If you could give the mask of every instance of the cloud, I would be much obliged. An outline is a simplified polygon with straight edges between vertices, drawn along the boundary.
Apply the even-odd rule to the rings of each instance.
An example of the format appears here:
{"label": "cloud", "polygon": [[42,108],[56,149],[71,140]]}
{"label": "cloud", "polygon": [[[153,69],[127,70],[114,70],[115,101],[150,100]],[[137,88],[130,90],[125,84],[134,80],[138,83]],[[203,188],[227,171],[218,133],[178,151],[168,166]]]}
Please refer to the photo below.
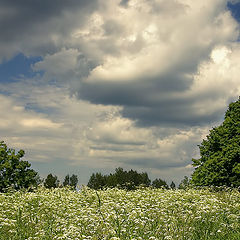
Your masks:
{"label": "cloud", "polygon": [[[202,65],[214,68],[211,57],[212,51],[216,51],[219,46],[231,46],[231,42],[237,39],[239,33],[237,24],[227,9],[224,1],[214,1],[197,3],[193,1],[171,1],[167,4],[163,1],[129,1],[127,7],[123,8],[113,1],[109,1],[109,5],[103,10],[98,12],[97,19],[94,28],[88,28],[87,34],[79,33],[79,39],[88,39],[89,45],[93,44],[102,53],[101,64],[92,69],[87,77],[80,80],[78,89],[73,88],[80,99],[84,99],[96,104],[123,106],[122,115],[135,121],[138,125],[143,126],[169,125],[176,126],[200,125],[215,121],[222,115],[230,97],[237,96],[237,91],[234,95],[225,93],[223,98],[216,91],[211,92],[205,79],[206,73]],[[201,95],[196,92],[200,89],[195,88],[199,81],[205,82],[200,84],[205,89],[201,89]],[[224,103],[220,109],[214,101],[220,101]],[[219,77],[215,74],[208,81],[212,82]],[[236,90],[236,83],[230,87]],[[225,76],[224,82],[227,82],[228,76]],[[210,103],[211,107],[205,104]],[[118,29],[117,34],[114,29]]]}
{"label": "cloud", "polygon": [[[146,139],[148,139],[149,138],[148,133],[146,130],[142,129],[143,130],[138,130],[136,129],[132,130],[132,123],[130,120],[121,118],[122,117],[117,117],[119,118],[112,119],[108,121],[106,119],[104,120],[106,121],[97,123],[94,127],[90,129],[89,133],[89,138],[93,140],[99,144],[101,144],[105,146],[106,144],[115,145],[121,145],[134,146],[142,145],[146,144]],[[131,129],[132,131],[129,130]]]}
{"label": "cloud", "polygon": [[26,149],[27,157],[45,174],[51,171],[61,175],[65,174],[67,169],[74,171],[78,168],[85,184],[93,171],[111,171],[116,167],[132,168],[142,171],[148,171],[152,177],[162,177],[170,181],[172,173],[176,176],[174,180],[179,181],[182,176],[191,173],[191,158],[199,155],[197,146],[206,135],[212,126],[220,122],[228,103],[240,95],[239,81],[240,69],[239,63],[240,49],[238,40],[239,34],[239,25],[227,9],[227,0],[196,1],[192,0],[129,0],[53,1],[10,1],[0,0],[0,28],[1,32],[0,49],[1,62],[21,52],[26,56],[40,56],[31,66],[36,76],[20,76],[11,83],[5,83],[0,86],[1,112],[6,113],[0,116],[0,126],[1,136],[13,147]]}
{"label": "cloud", "polygon": [[48,53],[54,53],[59,47],[62,48],[62,45],[68,35],[71,35],[71,31],[77,26],[84,24],[86,18],[88,14],[92,13],[97,6],[97,2],[94,0],[89,1],[83,0],[71,0],[67,1],[61,0],[54,1],[42,0],[33,1],[24,0],[20,2],[15,0],[12,1],[2,0],[0,2],[0,29],[1,33],[0,48],[0,53],[1,59],[8,59],[17,53],[23,52],[27,55],[38,55],[42,56]]}
{"label": "cloud", "polygon": [[84,55],[76,49],[68,49],[64,48],[51,55],[47,54],[43,60],[36,63],[32,65],[33,71],[38,72],[43,72],[44,77],[43,78],[46,82],[53,81],[61,84],[66,86],[71,86],[73,89],[76,84],[80,81],[78,80],[88,76],[90,72],[94,67],[94,63],[84,57]]}
{"label": "cloud", "polygon": [[[4,86],[4,91],[8,90],[8,96],[0,94],[1,106],[1,112],[7,113],[0,116],[0,128],[2,140],[5,140],[10,147],[18,149],[24,149],[26,152],[26,159],[31,162],[34,169],[39,170],[42,176],[46,176],[50,171],[62,177],[67,174],[66,170],[77,173],[80,177],[82,183],[87,183],[91,173],[95,171],[112,172],[114,168],[121,166],[127,169],[131,168],[149,172],[154,179],[161,172],[164,177],[169,168],[173,169],[179,181],[182,176],[181,171],[191,163],[191,158],[197,154],[197,145],[206,133],[206,129],[196,128],[190,128],[187,130],[177,130],[174,128],[144,128],[136,127],[133,121],[122,117],[119,113],[120,108],[112,106],[96,105],[81,101],[73,97],[70,98],[66,89],[44,84],[33,85],[29,80],[12,83]],[[165,178],[170,181],[172,176]],[[189,168],[184,173],[190,173]]]}
{"label": "cloud", "polygon": [[28,128],[34,128],[38,127],[43,128],[60,128],[61,126],[61,124],[58,124],[54,123],[47,119],[29,118],[31,119],[27,118],[29,119],[23,119],[20,121],[20,125]]}
{"label": "cloud", "polygon": [[57,134],[57,133],[63,126],[62,124],[48,118],[46,114],[39,113],[29,110],[27,110],[22,102],[20,103],[15,99],[13,97],[7,96],[1,94],[0,96],[1,104],[0,109],[2,113],[1,118],[0,125],[1,137],[4,138],[8,136],[14,136],[19,134],[24,137],[29,136],[33,137],[37,135],[40,137],[51,137],[51,133]]}
{"label": "cloud", "polygon": [[128,119],[123,118],[119,116],[115,116],[96,123],[86,131],[86,135],[90,149],[89,153],[92,158],[104,160],[106,165],[114,166],[118,165],[137,168],[153,169],[182,168],[191,164],[191,157],[198,156],[197,145],[206,134],[207,132],[207,128],[198,128],[194,127],[183,130],[176,130],[176,128],[159,128],[154,127],[148,128],[142,128],[134,126],[134,122]]}
{"label": "cloud", "polygon": [[[122,116],[130,119],[140,126],[158,126],[163,125],[179,127],[201,125],[216,121],[222,114],[227,105],[232,98],[237,96],[236,81],[231,86],[231,91],[222,96],[206,82],[206,66],[213,68],[211,53],[220,47],[237,48],[233,43],[239,36],[239,26],[233,18],[227,8],[227,2],[223,0],[219,1],[214,0],[198,2],[190,0],[168,1],[137,1],[133,0],[125,1],[77,1],[64,2],[59,0],[59,5],[43,2],[43,6],[49,5],[46,12],[42,6],[37,12],[37,5],[12,3],[1,1],[2,6],[11,13],[4,21],[9,21],[8,26],[12,22],[17,22],[9,33],[7,31],[5,37],[11,39],[5,42],[10,47],[3,47],[4,51],[9,48],[12,52],[21,51],[31,55],[39,53],[43,59],[32,66],[35,71],[43,71],[45,81],[49,81],[69,88],[71,93],[80,99],[96,104],[122,106]],[[28,12],[31,19],[31,26],[27,27],[29,23],[28,18],[16,21]],[[222,81],[226,83],[232,74],[226,72],[225,77]],[[218,74],[211,75],[212,79],[218,79]],[[20,38],[16,41],[19,30],[21,29]],[[222,102],[222,107],[217,106],[216,102]],[[214,62],[215,66],[220,67],[219,63]],[[219,92],[224,92],[224,88],[220,88]],[[45,43],[50,47],[45,49]],[[214,82],[208,77],[209,82]],[[15,43],[18,49],[14,49]]]}

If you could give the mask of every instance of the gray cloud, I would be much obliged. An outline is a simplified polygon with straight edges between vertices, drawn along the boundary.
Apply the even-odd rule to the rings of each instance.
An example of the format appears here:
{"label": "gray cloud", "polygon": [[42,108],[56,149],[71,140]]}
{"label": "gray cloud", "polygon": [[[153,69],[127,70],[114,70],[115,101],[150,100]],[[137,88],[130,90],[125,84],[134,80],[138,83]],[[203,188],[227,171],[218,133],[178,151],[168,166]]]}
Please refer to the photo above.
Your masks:
{"label": "gray cloud", "polygon": [[42,165],[47,162],[64,175],[65,170],[79,168],[84,177],[85,184],[91,172],[102,170],[111,172],[116,167],[132,167],[148,171],[156,177],[174,174],[179,181],[185,173],[190,174],[192,170],[188,165],[198,152],[197,146],[206,135],[213,122],[220,119],[226,109],[228,102],[240,94],[239,82],[240,70],[239,58],[240,54],[239,42],[235,42],[238,36],[238,25],[227,10],[225,0],[197,1],[193,0],[145,1],[131,0],[55,1],[18,1],[0,0],[0,56],[7,59],[21,51],[26,55],[40,55],[43,59],[32,66],[33,70],[43,72],[43,75],[27,80],[23,77],[15,82],[0,86],[1,110],[7,114],[1,115],[0,128],[2,135],[14,147],[26,149],[34,163],[46,173],[50,170]]}
{"label": "gray cloud", "polygon": [[[208,4],[208,8],[204,8],[204,3],[177,1],[171,1],[167,3],[163,1],[123,1],[119,2],[91,1],[60,1],[56,2],[38,1],[34,4],[27,1],[20,3],[16,1],[0,1],[1,6],[9,13],[2,16],[0,27],[3,33],[2,42],[15,41],[18,34],[19,36],[17,48],[33,53],[37,51],[44,55],[43,60],[33,66],[33,70],[43,70],[45,74],[45,79],[65,83],[79,99],[83,99],[95,104],[122,106],[122,115],[135,121],[140,126],[155,126],[160,125],[177,126],[185,126],[202,125],[216,120],[223,114],[223,110],[229,100],[229,96],[224,97],[223,90],[207,90],[207,85],[199,94],[196,85],[198,75],[201,75],[201,65],[207,62],[211,63],[211,52],[216,46],[228,44],[238,36],[237,24],[226,10],[226,1],[212,1]],[[215,101],[223,97],[226,104],[215,109]],[[206,102],[211,103],[213,107],[206,107]],[[31,45],[27,46],[29,33]],[[3,28],[7,23],[8,29]],[[123,4],[127,8],[122,8]],[[198,11],[201,7],[202,11]]]}
{"label": "gray cloud", "polygon": [[169,94],[177,93],[189,89],[193,80],[189,78],[180,75],[168,74],[170,75],[148,78],[148,77],[140,79],[139,78],[133,81],[104,81],[98,80],[94,82],[83,82],[81,85],[78,93],[80,98],[88,99],[94,103],[109,104],[128,106],[155,106],[159,104],[159,101],[166,101],[167,94],[170,101],[173,96],[169,96]]}
{"label": "gray cloud", "polygon": [[171,160],[173,161],[169,161],[169,159],[165,159],[161,158],[162,159],[144,158],[138,158],[136,159],[126,159],[124,160],[127,164],[135,166],[141,166],[147,168],[161,169],[162,170],[172,168],[177,168],[184,167],[190,164],[191,164],[191,159],[187,160],[177,161]]}
{"label": "gray cloud", "polygon": [[[89,100],[93,103],[98,104],[123,106],[121,113],[123,117],[129,118],[137,122],[135,123],[141,127],[162,125],[169,126],[182,127],[186,126],[203,125],[215,121],[221,117],[224,112],[225,104],[220,108],[215,108],[209,109],[204,103],[207,98],[214,107],[214,102],[218,100],[222,93],[219,91],[215,92],[206,92],[199,95],[187,95],[193,83],[193,79],[176,75],[170,75],[157,79],[156,78],[139,80],[135,82],[102,82],[98,81],[93,83],[82,83],[80,88],[77,92],[79,98]],[[228,102],[231,100],[227,98],[226,101]],[[199,106],[199,101],[203,104]]]}
{"label": "gray cloud", "polygon": [[[178,126],[186,126],[203,125],[207,123],[216,121],[224,112],[224,108],[229,101],[229,96],[220,96],[219,91],[208,91],[205,85],[205,91],[197,93],[196,83],[198,76],[202,76],[201,66],[207,63],[212,64],[211,53],[217,46],[227,44],[238,37],[237,24],[226,10],[226,1],[217,2],[212,0],[206,9],[203,3],[188,2],[189,6],[179,1],[171,1],[167,4],[162,1],[158,2],[152,1],[138,3],[134,1],[129,1],[128,6],[123,15],[124,20],[120,21],[108,12],[104,16],[99,12],[103,22],[98,28],[103,30],[101,41],[94,38],[103,53],[101,64],[91,71],[88,77],[82,80],[78,88],[73,88],[79,99],[84,99],[96,104],[123,106],[122,115],[135,121],[139,126],[154,126],[159,125]],[[126,26],[124,16],[128,15],[128,11],[135,14],[131,25]],[[222,97],[226,103],[220,108],[214,108],[215,102]],[[132,51],[131,44],[137,45],[138,51]],[[211,104],[212,108],[206,106],[206,102]],[[202,12],[197,11],[201,8]],[[176,19],[172,19],[174,15]]]}
{"label": "gray cloud", "polygon": [[209,113],[198,114],[198,109],[194,109],[194,107],[190,104],[192,103],[184,104],[175,103],[172,105],[168,104],[162,104],[157,107],[125,107],[122,112],[122,116],[135,120],[137,125],[144,127],[151,126],[156,126],[163,125],[167,127],[179,127],[194,126],[199,125],[199,126],[207,124],[215,121],[221,117],[224,111],[217,111]]}
{"label": "gray cloud", "polygon": [[215,120],[221,115],[228,100],[229,96],[224,97],[225,105],[221,108],[205,108],[205,102],[217,101],[224,91],[221,89],[208,91],[207,87],[198,94],[196,85],[196,79],[201,69],[201,65],[207,62],[211,63],[210,53],[215,47],[228,44],[237,38],[238,34],[236,22],[232,18],[230,13],[226,11],[226,1],[210,1],[207,7],[202,3],[179,1],[118,1],[78,1],[74,0],[66,1],[60,0],[56,2],[48,1],[15,1],[0,0],[1,9],[0,14],[1,45],[0,49],[1,57],[8,57],[17,52],[22,51],[29,55],[40,54],[44,59],[33,66],[33,70],[43,70],[45,79],[65,83],[78,98],[97,104],[123,106],[122,112],[123,116],[134,120],[140,126],[160,125],[165,124],[178,126],[191,125],[200,125]]}
{"label": "gray cloud", "polygon": [[54,53],[58,47],[62,47],[61,43],[76,25],[80,25],[84,23],[86,18],[97,6],[97,1],[93,0],[89,1],[85,0],[71,0],[67,1],[61,0],[54,1],[42,0],[38,0],[34,1],[28,0],[19,1],[15,0],[10,1],[6,0],[0,0],[0,29],[1,33],[0,44],[0,54],[2,58],[8,58],[17,53],[18,52],[24,52],[25,54],[36,55],[43,55],[47,53]]}
{"label": "gray cloud", "polygon": [[[174,169],[176,182],[180,180],[185,172],[189,174],[191,172],[185,168],[190,162],[205,131],[201,129],[190,128],[183,131],[172,128],[159,127],[153,128],[146,128],[136,127],[132,121],[121,117],[116,107],[107,107],[103,105],[95,105],[72,98],[68,98],[68,93],[66,89],[60,88],[42,83],[35,84],[30,80],[13,83],[1,87],[2,91],[8,89],[9,96],[0,95],[1,103],[0,109],[6,114],[0,116],[0,128],[3,138],[13,148],[21,148],[26,150],[26,157],[40,173],[44,176],[50,171],[63,177],[67,168],[70,171],[77,170],[80,177],[81,183],[86,183],[91,173],[97,171],[112,172],[116,167],[133,168],[142,171],[147,171],[154,177],[167,175],[168,169]],[[153,174],[153,170],[162,172]],[[165,178],[171,180],[171,175]],[[30,104],[35,105],[31,107],[26,107]]]}
{"label": "gray cloud", "polygon": [[129,1],[130,0],[121,0],[120,5],[124,6],[128,6],[127,5]]}

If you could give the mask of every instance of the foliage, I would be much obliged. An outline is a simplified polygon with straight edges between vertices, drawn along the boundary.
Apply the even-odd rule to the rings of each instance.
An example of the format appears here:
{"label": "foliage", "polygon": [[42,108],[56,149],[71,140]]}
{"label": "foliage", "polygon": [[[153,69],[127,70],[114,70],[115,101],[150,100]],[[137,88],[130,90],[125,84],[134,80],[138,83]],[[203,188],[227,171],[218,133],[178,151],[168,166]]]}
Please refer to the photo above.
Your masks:
{"label": "foliage", "polygon": [[31,169],[29,169],[31,165],[28,161],[25,161],[21,160],[25,154],[23,150],[19,150],[17,154],[14,149],[12,149],[8,148],[6,144],[2,141],[0,143],[0,192],[8,191],[7,190],[9,187],[18,190],[22,188],[27,188],[35,186],[37,186],[39,177],[38,176],[37,172]]}
{"label": "foliage", "polygon": [[163,180],[159,178],[155,179],[152,183],[152,187],[157,188],[166,188],[167,190],[168,186],[165,180]]}
{"label": "foliage", "polygon": [[200,146],[199,145],[201,159],[193,159],[193,164],[196,168],[192,176],[192,183],[196,185],[203,186],[207,186],[211,185],[218,186],[232,186],[236,187],[240,186],[240,96],[238,101],[230,104],[225,116],[223,123],[219,126],[212,129],[206,140],[203,140]]}
{"label": "foliage", "polygon": [[190,185],[190,179],[186,176],[184,176],[184,179],[180,182],[179,187],[179,189],[185,189],[189,187]]}
{"label": "foliage", "polygon": [[93,173],[90,177],[89,181],[87,185],[89,187],[93,189],[102,189],[105,185],[106,187],[106,177],[104,176],[100,173]]}
{"label": "foliage", "polygon": [[78,181],[78,179],[77,175],[75,175],[73,174],[70,178],[70,186],[74,188],[75,189],[77,185]]}
{"label": "foliage", "polygon": [[47,177],[44,182],[44,186],[47,188],[57,188],[59,185],[59,181],[57,177],[58,176],[55,176],[50,173],[50,174],[47,175]]}
{"label": "foliage", "polygon": [[38,240],[63,239],[96,240],[100,239],[111,240],[141,240],[145,239],[154,240],[166,239],[179,240],[184,240],[188,239],[195,240],[235,240],[240,239],[240,224],[239,220],[240,208],[240,192],[233,190],[227,190],[220,192],[213,192],[207,189],[172,190],[144,188],[133,191],[128,191],[120,189],[94,190],[88,188],[84,188],[79,192],[75,191],[71,191],[67,188],[48,189],[40,188],[36,192],[24,193],[20,191],[14,193],[0,194],[0,232],[1,240],[38,239]]}
{"label": "foliage", "polygon": [[70,186],[74,188],[75,190],[78,182],[78,178],[76,174],[75,176],[74,174],[70,177],[68,173],[65,177],[65,178],[63,182],[63,186]]}
{"label": "foliage", "polygon": [[172,189],[175,189],[176,187],[175,183],[172,181],[170,185],[171,190]]}
{"label": "foliage", "polygon": [[147,173],[138,173],[138,172],[131,169],[130,171],[125,171],[121,168],[116,168],[114,174],[107,175],[103,175],[100,173],[92,174],[90,178],[88,183],[88,187],[95,189],[101,189],[109,187],[114,188],[112,187],[116,187],[129,190],[133,190],[137,187],[141,185],[144,186],[149,186],[151,182],[149,178]]}
{"label": "foliage", "polygon": [[69,186],[70,184],[70,178],[68,173],[65,177],[63,182],[63,186]]}

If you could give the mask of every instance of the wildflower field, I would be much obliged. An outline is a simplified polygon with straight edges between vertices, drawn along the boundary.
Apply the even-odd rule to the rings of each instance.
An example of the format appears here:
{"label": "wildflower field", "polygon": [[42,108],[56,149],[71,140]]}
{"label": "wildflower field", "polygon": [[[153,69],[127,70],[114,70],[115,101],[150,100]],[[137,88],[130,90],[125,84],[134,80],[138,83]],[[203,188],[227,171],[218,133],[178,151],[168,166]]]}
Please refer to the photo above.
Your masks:
{"label": "wildflower field", "polygon": [[185,239],[230,239],[228,240],[240,239],[240,193],[236,190],[231,190],[214,192],[207,189],[171,190],[145,188],[131,191],[112,189],[97,191],[91,189],[85,188],[78,192],[63,188],[49,190],[40,188],[34,192],[16,192],[0,194],[0,239],[3,240],[17,239],[15,240],[28,239],[50,239],[86,239],[100,240],[135,239],[174,239],[178,240]]}

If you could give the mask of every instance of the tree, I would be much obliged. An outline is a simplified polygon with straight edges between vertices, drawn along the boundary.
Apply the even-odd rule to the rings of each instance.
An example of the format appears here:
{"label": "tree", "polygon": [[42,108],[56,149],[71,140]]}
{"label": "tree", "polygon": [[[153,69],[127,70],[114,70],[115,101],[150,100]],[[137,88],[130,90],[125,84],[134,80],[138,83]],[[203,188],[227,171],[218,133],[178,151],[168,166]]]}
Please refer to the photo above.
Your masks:
{"label": "tree", "polygon": [[190,184],[190,179],[186,176],[184,176],[184,179],[180,182],[179,187],[179,189],[186,189]]}
{"label": "tree", "polygon": [[147,173],[138,173],[138,172],[131,169],[130,171],[125,171],[120,167],[115,169],[115,173],[113,174],[107,175],[103,175],[100,173],[92,174],[88,183],[88,187],[95,189],[101,189],[105,187],[115,187],[123,189],[132,190],[137,189],[135,188],[141,185],[144,186],[149,186],[151,182],[149,178]]}
{"label": "tree", "polygon": [[124,187],[125,187],[127,182],[129,184],[130,182],[129,177],[127,175],[127,171],[124,171],[123,168],[119,167],[115,169],[115,173],[113,175],[115,176],[116,182],[116,186],[113,187],[119,186]]}
{"label": "tree", "polygon": [[16,154],[14,149],[12,149],[8,148],[6,144],[2,141],[0,143],[0,192],[4,192],[7,191],[7,188],[11,187],[14,189],[18,190],[22,188],[29,188],[35,186],[37,186],[38,182],[38,176],[37,172],[32,169],[29,169],[31,165],[29,162],[21,160],[25,153],[23,150],[18,151]]}
{"label": "tree", "polygon": [[95,175],[94,172],[91,176],[87,185],[89,187],[97,190],[98,189],[102,189],[105,185],[106,187],[106,177],[100,173],[96,173]]}
{"label": "tree", "polygon": [[192,184],[200,186],[207,186],[211,185],[216,186],[227,186],[240,187],[240,96],[237,101],[230,104],[228,110],[226,111],[223,123],[219,126],[212,129],[206,139],[202,141],[201,145],[199,146],[201,158],[197,159],[192,159],[194,168],[195,166],[195,170],[192,176]]}
{"label": "tree", "polygon": [[152,183],[152,187],[157,188],[166,188],[167,190],[168,186],[165,180],[163,180],[159,178],[155,179]]}
{"label": "tree", "polygon": [[65,178],[63,182],[63,186],[70,186],[74,188],[75,190],[78,182],[78,178],[76,174],[75,176],[74,174],[70,177],[68,173],[65,177]]}
{"label": "tree", "polygon": [[133,190],[137,187],[141,185],[144,186],[149,186],[151,182],[151,181],[149,178],[147,173],[145,172],[139,173],[136,171],[131,169],[130,171],[124,171],[122,167],[121,169],[120,167],[115,169],[115,173],[113,175],[107,176],[107,179],[111,176],[112,179],[114,176],[115,182],[115,187],[123,188],[129,190]]}
{"label": "tree", "polygon": [[172,189],[175,189],[176,187],[175,183],[172,181],[170,185],[171,190]]}
{"label": "tree", "polygon": [[59,185],[59,181],[57,177],[58,176],[55,176],[50,173],[50,174],[47,175],[47,177],[44,182],[44,186],[47,188],[57,188]]}
{"label": "tree", "polygon": [[149,178],[147,173],[145,172],[144,172],[140,174],[141,178],[141,180],[140,184],[141,184],[146,187],[149,187],[151,183],[151,180]]}
{"label": "tree", "polygon": [[77,183],[78,183],[78,179],[77,175],[74,175],[74,174],[70,177],[70,181],[69,185],[75,189],[76,189]]}
{"label": "tree", "polygon": [[70,184],[70,178],[68,173],[65,177],[65,178],[63,182],[63,186],[69,186]]}

